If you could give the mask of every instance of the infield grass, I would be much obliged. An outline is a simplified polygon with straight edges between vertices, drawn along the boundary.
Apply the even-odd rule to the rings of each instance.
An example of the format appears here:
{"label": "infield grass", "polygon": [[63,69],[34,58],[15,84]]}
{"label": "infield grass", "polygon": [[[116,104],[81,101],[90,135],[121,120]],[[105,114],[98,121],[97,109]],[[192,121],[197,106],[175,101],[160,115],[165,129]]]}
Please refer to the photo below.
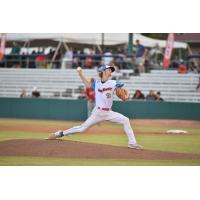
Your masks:
{"label": "infield grass", "polygon": [[4,156],[0,156],[0,165],[3,166],[199,166],[200,164],[200,160],[187,160],[167,161],[163,160],[157,161],[135,160],[126,160],[120,159],[121,160],[108,159],[110,160],[100,159],[97,160],[93,159],[68,159],[56,158],[36,157],[20,157]]}

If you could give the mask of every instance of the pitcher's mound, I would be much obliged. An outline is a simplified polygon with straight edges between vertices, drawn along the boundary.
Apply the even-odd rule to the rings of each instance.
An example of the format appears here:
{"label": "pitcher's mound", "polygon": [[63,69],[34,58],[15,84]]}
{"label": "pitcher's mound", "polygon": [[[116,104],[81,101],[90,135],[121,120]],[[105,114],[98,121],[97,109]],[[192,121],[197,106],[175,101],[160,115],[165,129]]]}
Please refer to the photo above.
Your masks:
{"label": "pitcher's mound", "polygon": [[65,141],[59,140],[36,140],[25,139],[21,140],[9,140],[0,142],[0,156],[29,156],[52,157],[72,158],[87,159],[133,159],[156,160],[169,160],[186,159],[184,160],[192,159],[196,159],[200,160],[200,155],[181,153],[166,152],[149,150],[136,150],[130,149],[126,147],[120,147],[108,145],[95,144],[89,143],[71,141],[63,140]]}

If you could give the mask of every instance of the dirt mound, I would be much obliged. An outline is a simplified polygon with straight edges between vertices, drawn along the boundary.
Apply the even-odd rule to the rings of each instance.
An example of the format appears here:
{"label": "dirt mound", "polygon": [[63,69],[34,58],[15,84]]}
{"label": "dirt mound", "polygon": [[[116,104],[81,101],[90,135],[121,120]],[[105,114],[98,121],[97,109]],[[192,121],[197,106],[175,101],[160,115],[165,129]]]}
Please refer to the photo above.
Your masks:
{"label": "dirt mound", "polygon": [[95,144],[79,142],[72,141],[52,140],[28,140],[22,139],[24,140],[16,140],[0,141],[0,156],[29,156],[52,157],[70,158],[89,159],[134,159],[157,160],[170,160],[185,159],[185,160],[192,159],[196,159],[194,160],[200,159],[200,155],[180,153],[164,152],[160,151],[146,150],[133,150],[126,147],[119,147],[108,145]]}

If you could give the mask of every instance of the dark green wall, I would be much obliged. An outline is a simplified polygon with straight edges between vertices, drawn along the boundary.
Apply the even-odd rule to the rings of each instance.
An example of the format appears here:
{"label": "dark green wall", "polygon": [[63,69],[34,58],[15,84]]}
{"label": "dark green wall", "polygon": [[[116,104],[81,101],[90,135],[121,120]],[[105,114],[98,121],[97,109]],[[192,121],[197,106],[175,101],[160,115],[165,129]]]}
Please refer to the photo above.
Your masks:
{"label": "dark green wall", "polygon": [[[71,100],[49,99],[33,99],[8,98],[0,98],[0,117],[13,118],[27,118],[48,119],[71,120],[85,120],[87,116],[87,112],[86,101],[82,100]],[[200,103],[184,103],[162,102],[154,102],[132,101],[125,102],[115,101],[113,107],[113,111],[119,112],[125,115],[130,118],[143,119],[181,119],[200,120]]]}
{"label": "dark green wall", "polygon": [[113,111],[115,109],[125,115],[130,117],[130,118],[151,119],[181,119],[200,120],[200,103],[189,103],[171,102],[167,102],[139,101],[130,101],[125,103],[121,102],[115,102],[113,107]]}
{"label": "dark green wall", "polygon": [[85,120],[87,113],[87,111],[86,102],[82,100],[65,100],[49,99],[45,99],[13,98],[0,98],[0,117],[24,118],[50,119],[72,120]]}

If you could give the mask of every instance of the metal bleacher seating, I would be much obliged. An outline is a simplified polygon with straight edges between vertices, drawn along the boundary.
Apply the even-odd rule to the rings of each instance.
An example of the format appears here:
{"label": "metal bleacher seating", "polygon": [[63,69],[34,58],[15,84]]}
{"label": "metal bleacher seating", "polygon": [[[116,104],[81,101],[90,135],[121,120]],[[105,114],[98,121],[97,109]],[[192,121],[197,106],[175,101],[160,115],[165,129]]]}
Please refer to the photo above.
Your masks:
{"label": "metal bleacher seating", "polygon": [[[27,69],[5,68],[0,68],[0,97],[19,97],[23,87],[31,97],[32,87],[37,87],[41,94],[41,98],[56,98],[77,99],[83,89],[83,85],[75,69]],[[137,88],[142,91],[146,96],[150,90],[161,91],[161,96],[165,101],[188,102],[200,102],[200,92],[197,92],[195,89],[198,82],[198,74],[179,74],[174,70],[153,70],[149,73],[140,74],[140,76],[130,76],[133,70],[123,70],[114,73],[113,76],[118,80],[125,83],[125,87],[129,90],[131,97]],[[85,69],[84,74],[89,78],[98,78],[98,74],[96,69]],[[116,96],[114,100],[117,100]]]}

